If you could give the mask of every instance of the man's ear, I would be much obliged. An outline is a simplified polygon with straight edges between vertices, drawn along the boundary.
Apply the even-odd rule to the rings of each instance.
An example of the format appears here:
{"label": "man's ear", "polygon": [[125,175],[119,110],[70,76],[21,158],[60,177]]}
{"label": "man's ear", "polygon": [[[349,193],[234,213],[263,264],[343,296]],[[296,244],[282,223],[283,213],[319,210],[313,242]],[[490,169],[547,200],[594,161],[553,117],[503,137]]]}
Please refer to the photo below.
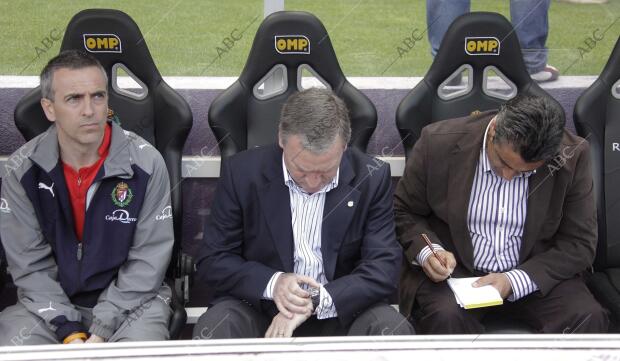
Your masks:
{"label": "man's ear", "polygon": [[55,113],[54,104],[50,99],[45,98],[41,98],[40,103],[42,107],[45,114],[49,121],[54,122],[56,119]]}
{"label": "man's ear", "polygon": [[493,117],[491,121],[489,127],[489,136],[492,138],[494,138],[495,134],[496,122],[496,117]]}
{"label": "man's ear", "polygon": [[281,149],[282,148],[283,150],[284,146],[284,143],[282,139],[281,133],[279,131],[278,133],[278,143]]}

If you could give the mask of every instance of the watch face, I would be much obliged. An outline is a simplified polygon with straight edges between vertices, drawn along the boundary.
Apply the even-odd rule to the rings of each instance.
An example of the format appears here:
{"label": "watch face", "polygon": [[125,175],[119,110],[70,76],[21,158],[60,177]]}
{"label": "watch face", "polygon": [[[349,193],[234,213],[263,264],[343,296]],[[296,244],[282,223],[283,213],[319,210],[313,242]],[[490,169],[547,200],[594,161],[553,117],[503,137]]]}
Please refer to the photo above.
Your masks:
{"label": "watch face", "polygon": [[313,309],[314,311],[318,307],[320,300],[320,289],[318,288],[310,287],[308,290],[311,296],[311,298]]}

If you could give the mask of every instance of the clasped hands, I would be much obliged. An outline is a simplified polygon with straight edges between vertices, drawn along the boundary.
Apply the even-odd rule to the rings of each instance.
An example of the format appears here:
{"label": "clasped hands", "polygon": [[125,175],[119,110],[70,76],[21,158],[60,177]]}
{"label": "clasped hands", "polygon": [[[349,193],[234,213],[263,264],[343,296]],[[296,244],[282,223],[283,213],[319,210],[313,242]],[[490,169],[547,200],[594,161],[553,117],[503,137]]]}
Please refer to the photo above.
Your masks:
{"label": "clasped hands", "polygon": [[301,285],[307,285],[311,287],[320,288],[320,284],[310,277],[291,273],[284,273],[279,276],[274,287],[273,298],[279,312],[273,319],[271,324],[266,332],[265,338],[278,338],[291,337],[295,329],[308,319],[312,314],[313,310],[311,297],[309,292],[301,288]]}
{"label": "clasped hands", "polygon": [[[422,268],[425,273],[433,282],[437,283],[446,279],[451,275],[457,264],[455,257],[452,253],[444,250],[437,250],[436,252],[441,261],[437,257],[432,254],[427,258],[422,266]],[[472,287],[481,287],[487,285],[491,285],[497,289],[503,299],[505,299],[512,294],[512,288],[508,277],[503,273],[491,273],[475,281]]]}

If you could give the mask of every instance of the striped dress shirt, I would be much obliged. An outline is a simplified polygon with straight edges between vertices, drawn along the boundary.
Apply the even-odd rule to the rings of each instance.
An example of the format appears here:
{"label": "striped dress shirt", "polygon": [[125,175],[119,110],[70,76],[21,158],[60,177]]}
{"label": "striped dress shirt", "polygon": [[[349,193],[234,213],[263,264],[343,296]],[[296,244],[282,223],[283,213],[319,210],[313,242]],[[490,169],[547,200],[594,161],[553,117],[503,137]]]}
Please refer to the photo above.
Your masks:
{"label": "striped dress shirt", "polygon": [[[321,237],[325,199],[327,193],[338,186],[339,174],[339,168],[333,180],[317,192],[310,194],[304,191],[290,176],[283,159],[284,182],[289,189],[294,245],[294,273],[311,277],[324,286],[327,282],[324,270],[321,247]],[[337,312],[331,296],[325,288],[321,286],[319,304],[315,312],[318,319],[323,319],[337,317]],[[264,299],[273,299],[273,293],[276,281],[282,272],[276,272],[271,278],[263,294]],[[308,288],[304,284],[302,288]]]}
{"label": "striped dress shirt", "polygon": [[[486,273],[504,273],[510,282],[513,292],[508,301],[515,301],[538,290],[537,286],[525,271],[516,268],[519,263],[519,252],[521,247],[527,210],[527,203],[529,183],[529,178],[535,171],[521,173],[509,181],[504,179],[495,173],[492,168],[486,152],[487,127],[474,178],[469,202],[467,220],[473,247],[474,270]],[[432,253],[427,245],[417,256],[418,263],[422,264]],[[443,249],[440,245],[432,244],[436,250]]]}

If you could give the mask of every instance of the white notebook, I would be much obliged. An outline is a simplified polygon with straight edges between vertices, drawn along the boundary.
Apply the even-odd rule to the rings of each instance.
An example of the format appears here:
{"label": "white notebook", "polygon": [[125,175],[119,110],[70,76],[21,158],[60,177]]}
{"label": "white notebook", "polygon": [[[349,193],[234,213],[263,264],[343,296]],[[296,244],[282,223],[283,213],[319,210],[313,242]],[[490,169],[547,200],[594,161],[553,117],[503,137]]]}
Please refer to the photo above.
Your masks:
{"label": "white notebook", "polygon": [[468,278],[451,278],[447,279],[448,284],[454,293],[458,304],[463,308],[469,309],[499,305],[503,304],[503,300],[497,289],[490,285],[475,288],[471,285],[480,277],[472,277]]}

